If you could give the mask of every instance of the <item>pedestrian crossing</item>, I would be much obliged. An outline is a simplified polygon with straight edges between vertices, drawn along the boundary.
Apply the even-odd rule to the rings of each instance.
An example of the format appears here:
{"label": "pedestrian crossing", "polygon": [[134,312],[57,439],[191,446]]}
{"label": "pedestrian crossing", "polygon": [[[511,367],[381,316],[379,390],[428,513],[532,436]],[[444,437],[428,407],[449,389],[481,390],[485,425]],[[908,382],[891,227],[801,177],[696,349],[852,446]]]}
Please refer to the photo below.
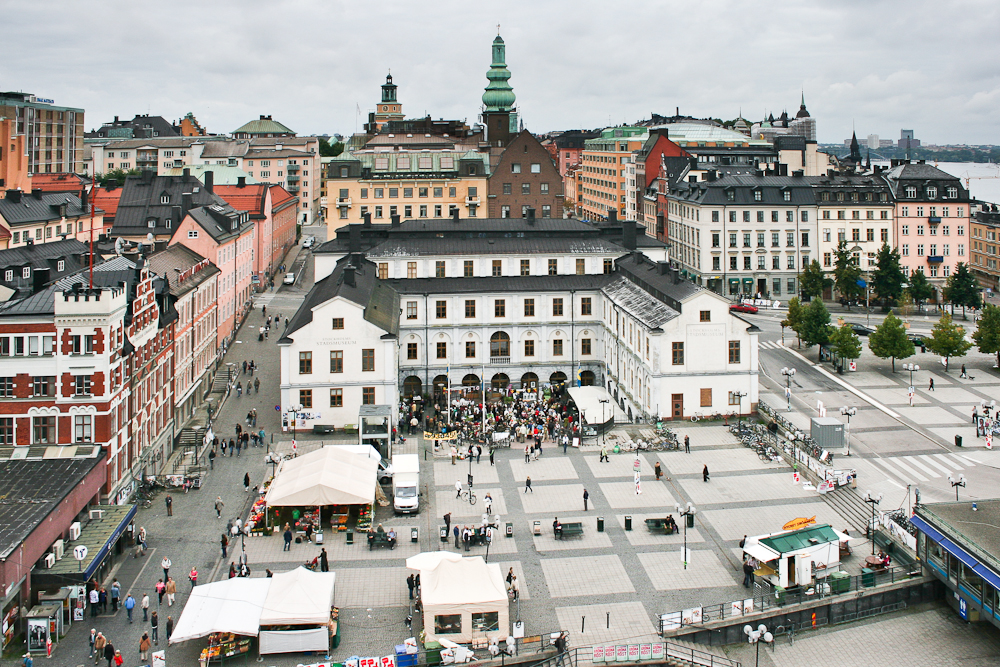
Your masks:
{"label": "pedestrian crossing", "polygon": [[765,340],[759,340],[759,347],[767,349],[783,349],[786,347],[779,341]]}
{"label": "pedestrian crossing", "polygon": [[889,475],[906,483],[926,482],[932,479],[941,478],[981,464],[981,462],[967,455],[947,453],[949,454],[916,455],[897,457],[874,458],[870,459],[879,468]]}

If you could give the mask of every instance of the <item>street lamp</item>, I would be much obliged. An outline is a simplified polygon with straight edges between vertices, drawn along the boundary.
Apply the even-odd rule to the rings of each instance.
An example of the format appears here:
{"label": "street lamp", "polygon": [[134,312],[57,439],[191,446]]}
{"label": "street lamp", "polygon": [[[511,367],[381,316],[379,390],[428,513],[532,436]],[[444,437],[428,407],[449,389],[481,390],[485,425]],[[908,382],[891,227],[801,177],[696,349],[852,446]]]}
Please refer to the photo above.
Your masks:
{"label": "street lamp", "polygon": [[920,366],[916,364],[910,363],[904,363],[902,367],[905,370],[909,371],[909,384],[912,388],[913,382],[912,375],[914,371],[920,371]]}
{"label": "street lamp", "polygon": [[276,466],[282,459],[281,455],[276,452],[269,452],[265,459],[265,464],[272,464],[272,479],[276,474]]}
{"label": "street lamp", "polygon": [[756,660],[755,665],[759,665],[759,644],[761,640],[769,644],[773,642],[774,638],[765,625],[761,623],[755,631],[750,625],[744,626],[743,631],[748,637],[748,641],[756,646]]}
{"label": "street lamp", "polygon": [[850,457],[850,419],[857,414],[857,407],[843,407],[839,410],[841,414],[847,417],[847,431],[846,435],[847,449],[846,455]]}
{"label": "street lamp", "polygon": [[688,560],[688,555],[686,533],[689,523],[693,526],[694,517],[696,513],[696,508],[689,501],[683,511],[680,504],[675,504],[675,510],[682,519],[684,523],[683,542],[683,557],[684,569],[687,570]]}
{"label": "street lamp", "polygon": [[790,401],[791,397],[790,384],[792,378],[796,373],[795,368],[782,367],[781,374],[786,378],[786,390],[787,412],[791,412],[791,408]]}
{"label": "street lamp", "polygon": [[303,406],[300,404],[296,404],[289,407],[292,414],[292,435],[293,433],[292,443],[293,455],[296,451],[296,437],[297,417],[298,413],[303,410]]}
{"label": "street lamp", "polygon": [[610,399],[599,399],[602,409],[602,422],[601,426],[602,446],[606,444],[606,424],[605,407],[610,401]]}
{"label": "street lamp", "polygon": [[865,502],[871,505],[871,521],[870,525],[872,548],[872,555],[875,556],[875,506],[881,502],[882,498],[882,494],[880,493],[876,496],[872,495],[871,491],[866,491],[864,498],[863,498]]}
{"label": "street lamp", "polygon": [[955,480],[952,475],[949,474],[948,479],[951,485],[955,489],[956,495],[956,501],[960,500],[959,499],[959,494],[958,487],[966,487],[967,482],[964,474],[960,474],[959,478]]}
{"label": "street lamp", "polygon": [[741,424],[742,416],[742,398],[748,395],[748,394],[744,392],[737,391],[731,393],[732,397],[737,398],[738,402],[738,423]]}
{"label": "street lamp", "polygon": [[240,535],[241,541],[241,554],[240,558],[241,564],[241,568],[247,564],[245,549],[245,532],[244,527],[237,528],[234,524],[231,529],[231,534],[235,540],[236,535]]}

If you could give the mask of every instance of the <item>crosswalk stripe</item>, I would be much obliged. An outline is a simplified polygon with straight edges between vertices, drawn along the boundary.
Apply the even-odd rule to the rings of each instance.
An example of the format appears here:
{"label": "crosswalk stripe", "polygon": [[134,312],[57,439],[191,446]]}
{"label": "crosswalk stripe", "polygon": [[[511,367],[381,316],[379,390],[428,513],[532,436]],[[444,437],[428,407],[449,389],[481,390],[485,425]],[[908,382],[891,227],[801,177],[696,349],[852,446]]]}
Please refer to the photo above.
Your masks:
{"label": "crosswalk stripe", "polygon": [[928,455],[919,455],[919,458],[923,460],[928,464],[947,474],[951,472],[951,470],[942,465],[930,456]]}
{"label": "crosswalk stripe", "polygon": [[920,481],[928,481],[929,479],[910,467],[899,458],[891,459],[893,464],[908,472],[912,475],[916,477]]}
{"label": "crosswalk stripe", "polygon": [[941,463],[943,467],[947,467],[949,472],[953,471],[951,469],[960,470],[964,468],[955,462],[945,454],[938,454],[936,455],[932,455],[932,459],[933,458]]}
{"label": "crosswalk stripe", "polygon": [[964,459],[958,455],[952,454],[946,455],[951,457],[959,463],[958,469],[964,469],[964,467],[969,465],[969,461]]}
{"label": "crosswalk stripe", "polygon": [[955,454],[957,455],[953,455],[967,462],[970,466],[974,466],[978,463],[973,459],[969,458],[968,456]]}
{"label": "crosswalk stripe", "polygon": [[886,472],[895,476],[900,477],[905,477],[895,468],[889,464],[888,460],[879,458],[871,459],[873,462],[877,463],[879,467],[884,468]]}
{"label": "crosswalk stripe", "polygon": [[922,462],[918,461],[916,456],[912,456],[906,458],[907,463],[913,466],[918,469],[922,470],[933,478],[937,478],[941,477],[941,475],[924,464]]}

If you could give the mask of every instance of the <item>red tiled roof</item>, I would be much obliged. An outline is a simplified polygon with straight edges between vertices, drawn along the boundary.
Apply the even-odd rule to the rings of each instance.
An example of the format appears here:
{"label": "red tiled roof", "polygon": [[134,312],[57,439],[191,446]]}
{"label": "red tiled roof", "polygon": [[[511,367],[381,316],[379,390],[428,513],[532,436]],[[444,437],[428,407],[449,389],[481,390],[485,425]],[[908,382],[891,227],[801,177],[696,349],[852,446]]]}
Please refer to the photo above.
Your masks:
{"label": "red tiled roof", "polygon": [[46,192],[71,192],[79,195],[85,185],[89,185],[89,181],[73,173],[36,173],[30,178],[31,189],[40,189]]}
{"label": "red tiled roof", "polygon": [[277,208],[282,204],[295,197],[296,196],[292,194],[279,185],[271,185],[272,208]]}
{"label": "red tiled roof", "polygon": [[268,186],[267,184],[249,184],[242,187],[235,185],[214,185],[213,192],[231,205],[234,209],[247,212],[252,216],[264,216],[264,195]]}
{"label": "red tiled roof", "polygon": [[93,203],[96,208],[104,211],[106,219],[115,217],[121,196],[123,192],[123,187],[116,187],[113,189],[97,186],[92,192]]}

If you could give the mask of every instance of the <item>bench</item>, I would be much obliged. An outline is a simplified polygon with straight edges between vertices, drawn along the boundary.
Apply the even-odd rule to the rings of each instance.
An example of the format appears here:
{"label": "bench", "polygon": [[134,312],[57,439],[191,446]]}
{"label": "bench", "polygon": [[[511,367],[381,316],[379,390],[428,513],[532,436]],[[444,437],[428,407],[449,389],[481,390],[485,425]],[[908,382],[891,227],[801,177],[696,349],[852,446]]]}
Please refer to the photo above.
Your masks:
{"label": "bench", "polygon": [[395,542],[389,540],[387,533],[370,532],[368,535],[368,541],[369,551],[377,547],[387,547],[394,550]]}
{"label": "bench", "polygon": [[896,544],[894,540],[892,540],[891,536],[881,531],[876,530],[874,534],[874,541],[877,546],[883,548],[885,552],[891,555],[894,554]]}
{"label": "bench", "polygon": [[332,433],[336,430],[334,425],[329,425],[315,424],[313,427],[313,434],[327,434]]}
{"label": "bench", "polygon": [[357,434],[358,430],[356,424],[345,424],[342,431],[346,434]]}
{"label": "bench", "polygon": [[875,544],[891,556],[892,565],[907,569],[910,573],[920,570],[921,566],[915,557],[906,547],[896,548],[900,545],[888,534],[882,531],[876,531],[874,535]]}
{"label": "bench", "polygon": [[576,522],[574,523],[565,523],[561,524],[561,531],[556,531],[554,528],[554,532],[556,539],[562,539],[568,536],[583,535],[583,527],[582,523]]}
{"label": "bench", "polygon": [[662,532],[665,534],[671,534],[674,532],[679,532],[679,528],[677,531],[670,531],[668,530],[664,519],[650,518],[645,519],[645,524],[650,532]]}

